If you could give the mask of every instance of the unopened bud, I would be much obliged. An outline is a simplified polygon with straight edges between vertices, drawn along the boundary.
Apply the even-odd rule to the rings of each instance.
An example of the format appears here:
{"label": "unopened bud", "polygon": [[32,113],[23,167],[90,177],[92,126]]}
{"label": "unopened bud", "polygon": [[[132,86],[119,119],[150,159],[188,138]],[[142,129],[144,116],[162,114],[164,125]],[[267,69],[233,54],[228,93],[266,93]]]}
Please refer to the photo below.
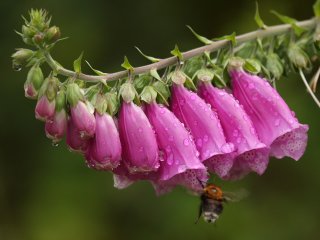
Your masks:
{"label": "unopened bud", "polygon": [[202,69],[200,69],[197,73],[197,78],[201,81],[208,82],[212,81],[212,80],[214,77],[214,72],[208,69],[204,68]]}
{"label": "unopened bud", "polygon": [[28,27],[24,25],[22,27],[22,33],[24,37],[28,38],[32,38],[36,33],[36,31],[30,27]]}
{"label": "unopened bud", "polygon": [[35,34],[33,38],[33,41],[37,44],[41,44],[44,40],[44,34],[40,32],[36,34]]}
{"label": "unopened bud", "polygon": [[275,79],[279,79],[282,75],[284,71],[284,69],[280,59],[278,55],[274,53],[269,53],[271,54],[268,54],[266,58],[267,58],[266,63],[266,68],[268,69]]}
{"label": "unopened bud", "polygon": [[34,53],[35,52],[29,49],[25,49],[21,48],[20,49],[16,49],[18,50],[11,56],[16,63],[24,64],[25,63],[33,56]]}
{"label": "unopened bud", "polygon": [[75,83],[72,83],[68,85],[67,89],[66,98],[67,96],[67,101],[71,106],[72,107],[76,105],[77,105],[78,101],[84,101],[85,99],[83,94],[79,86]]}
{"label": "unopened bud", "polygon": [[38,65],[34,65],[29,71],[27,77],[27,82],[31,83],[37,91],[38,90],[39,90],[43,83],[44,79],[43,74],[41,69]]}
{"label": "unopened bud", "polygon": [[54,26],[52,27],[51,27],[47,30],[46,35],[46,39],[49,41],[53,42],[57,41],[60,37],[61,35],[59,27]]}
{"label": "unopened bud", "polygon": [[300,47],[296,44],[290,44],[289,48],[288,46],[288,51],[287,53],[288,57],[295,67],[300,68],[307,68],[310,62],[310,60],[308,56],[301,47]]}

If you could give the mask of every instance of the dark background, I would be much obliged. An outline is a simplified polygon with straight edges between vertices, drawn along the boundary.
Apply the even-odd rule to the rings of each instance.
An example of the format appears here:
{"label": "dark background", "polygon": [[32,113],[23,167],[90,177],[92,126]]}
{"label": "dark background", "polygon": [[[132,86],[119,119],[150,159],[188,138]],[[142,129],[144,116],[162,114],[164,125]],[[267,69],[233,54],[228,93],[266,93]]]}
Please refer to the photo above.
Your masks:
{"label": "dark background", "polygon": [[[26,15],[29,8],[46,8],[53,16],[53,24],[60,26],[63,36],[71,37],[56,46],[53,55],[64,66],[71,68],[73,60],[84,50],[86,59],[96,68],[107,72],[118,71],[125,54],[133,65],[138,66],[147,63],[132,46],[138,46],[146,53],[160,58],[168,56],[176,42],[184,51],[201,45],[184,26],[188,24],[204,36],[217,37],[235,31],[239,34],[256,29],[253,19],[255,8],[255,1],[202,1],[162,1],[158,0],[110,1],[95,0],[87,1],[30,0],[26,1],[0,1],[0,54],[1,58],[0,121],[0,240],[54,240],[151,239],[262,239],[320,239],[320,163],[319,150],[320,112],[306,92],[302,81],[294,74],[280,81],[277,88],[288,104],[296,113],[301,122],[310,124],[309,143],[304,157],[298,162],[289,159],[277,160],[273,159],[266,173],[260,177],[253,174],[238,182],[224,183],[217,180],[227,191],[245,187],[250,193],[249,197],[240,202],[227,205],[223,214],[215,226],[202,222],[194,225],[200,200],[180,188],[162,197],[157,197],[149,184],[141,182],[121,191],[114,189],[111,174],[87,169],[81,156],[67,151],[65,144],[54,148],[44,134],[43,123],[34,119],[35,102],[24,98],[23,85],[27,73],[25,69],[20,72],[12,71],[10,56],[16,47],[25,47],[13,30],[20,30],[22,22],[20,15]],[[273,9],[301,20],[311,17],[313,0],[259,1],[261,16],[267,24],[278,24],[277,19],[268,12]],[[85,72],[91,72],[85,67]]]}

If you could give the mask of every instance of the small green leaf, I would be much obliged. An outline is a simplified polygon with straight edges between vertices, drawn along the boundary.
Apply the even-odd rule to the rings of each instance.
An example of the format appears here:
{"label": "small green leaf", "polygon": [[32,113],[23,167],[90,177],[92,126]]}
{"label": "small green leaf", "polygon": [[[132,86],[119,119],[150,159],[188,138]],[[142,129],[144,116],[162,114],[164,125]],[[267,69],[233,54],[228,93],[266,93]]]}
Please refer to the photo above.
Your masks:
{"label": "small green leaf", "polygon": [[259,11],[258,1],[257,3],[256,1],[256,10],[255,15],[254,17],[255,21],[259,27],[259,28],[264,29],[268,28],[267,27],[264,23],[260,16]]}
{"label": "small green leaf", "polygon": [[313,7],[314,13],[316,17],[320,17],[320,0],[318,0],[314,3]]}
{"label": "small green leaf", "polygon": [[74,67],[74,71],[77,73],[81,73],[81,64],[83,55],[83,51],[78,58],[74,61],[73,65]]}
{"label": "small green leaf", "polygon": [[154,82],[152,85],[154,89],[158,94],[157,93],[157,98],[158,102],[165,104],[165,105],[169,106],[168,99],[170,95],[170,93],[169,89],[166,84],[162,83],[164,82],[156,81],[158,82]]}
{"label": "small green leaf", "polygon": [[189,29],[194,35],[198,40],[207,45],[209,45],[213,43],[213,41],[211,41],[211,40],[196,33],[191,27],[192,26],[187,25],[187,29],[188,27]]}
{"label": "small green leaf", "polygon": [[192,79],[186,75],[185,74],[186,78],[185,85],[188,89],[195,91],[197,91],[197,89]]}
{"label": "small green leaf", "polygon": [[223,36],[218,38],[214,38],[213,40],[226,40],[231,41],[233,47],[234,46],[237,44],[236,39],[236,34],[234,31],[232,34]]}
{"label": "small green leaf", "polygon": [[132,71],[133,71],[133,67],[132,66],[129,62],[128,58],[125,56],[124,58],[124,62],[120,65],[127,70]]}
{"label": "small green leaf", "polygon": [[282,15],[277,12],[273,10],[272,9],[271,13],[278,17],[282,22],[286,23],[291,25],[296,35],[299,36],[304,32],[305,32],[305,29],[301,27],[296,24],[296,20],[293,18],[283,15]]}
{"label": "small green leaf", "polygon": [[101,71],[97,70],[92,67],[88,61],[85,61],[89,67],[90,67],[92,71],[96,73],[97,75],[102,76],[106,75],[108,74]]}
{"label": "small green leaf", "polygon": [[179,60],[183,60],[183,56],[178,47],[177,44],[176,44],[174,49],[170,52],[173,56],[176,56]]}
{"label": "small green leaf", "polygon": [[158,81],[162,81],[162,80],[158,73],[156,69],[151,69],[150,72],[151,76],[158,80]]}
{"label": "small green leaf", "polygon": [[134,84],[135,88],[139,90],[142,89],[150,83],[152,79],[152,78],[153,77],[148,74],[142,74],[144,75],[140,75],[139,77],[134,80]]}
{"label": "small green leaf", "polygon": [[151,103],[155,101],[157,96],[157,91],[155,91],[154,87],[150,86],[146,86],[143,90],[140,96],[142,101],[143,101],[150,104]]}
{"label": "small green leaf", "polygon": [[159,62],[161,59],[146,55],[137,47],[135,47],[141,55],[150,61],[154,63],[157,62]]}

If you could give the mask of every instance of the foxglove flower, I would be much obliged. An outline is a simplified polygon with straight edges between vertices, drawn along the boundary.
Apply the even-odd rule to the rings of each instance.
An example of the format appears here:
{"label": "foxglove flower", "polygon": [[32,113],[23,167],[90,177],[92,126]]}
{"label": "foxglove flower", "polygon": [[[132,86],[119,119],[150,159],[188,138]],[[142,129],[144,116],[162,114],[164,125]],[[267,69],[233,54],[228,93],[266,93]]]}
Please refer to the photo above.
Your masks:
{"label": "foxglove flower", "polygon": [[127,102],[124,101],[121,106],[119,117],[119,128],[120,138],[122,146],[122,157],[124,162],[130,173],[138,173],[140,172],[145,173],[155,171],[159,168],[158,147],[155,135],[151,126],[145,114],[141,108],[136,105],[131,101]]}
{"label": "foxglove flower", "polygon": [[205,82],[199,83],[199,95],[214,107],[216,109],[226,136],[227,140],[233,143],[236,147],[238,156],[235,158],[233,167],[226,178],[229,179],[235,179],[240,178],[251,171],[253,171],[261,175],[267,169],[269,154],[269,150],[266,145],[260,142],[257,135],[254,127],[247,114],[233,96],[224,90],[213,87],[210,83]]}
{"label": "foxglove flower", "polygon": [[96,126],[94,114],[93,115],[94,110],[92,106],[91,106],[89,102],[78,101],[78,102],[75,106],[71,106],[71,117],[74,123],[76,128],[79,132],[82,137],[85,138],[89,138],[93,136],[95,132],[95,126]]}
{"label": "foxglove flower", "polygon": [[56,112],[51,120],[46,121],[45,125],[45,129],[46,135],[47,137],[53,140],[53,142],[57,142],[61,140],[63,137],[66,131],[67,125],[67,114],[65,110],[63,109],[58,112]]}
{"label": "foxglove flower", "polygon": [[70,150],[82,153],[84,153],[87,151],[89,144],[89,139],[86,139],[80,136],[80,134],[73,121],[72,118],[69,118],[67,125],[66,142]]}
{"label": "foxglove flower", "polygon": [[93,136],[95,132],[95,124],[94,109],[92,105],[87,101],[86,100],[82,91],[79,86],[75,83],[72,83],[68,85],[67,92],[67,100],[70,105],[70,107],[71,117],[76,129],[80,134],[82,138],[89,138]]}
{"label": "foxglove flower", "polygon": [[161,159],[158,180],[154,182],[154,185],[158,194],[161,194],[168,191],[176,185],[182,185],[193,190],[199,190],[201,187],[199,180],[203,181],[207,181],[207,174],[206,169],[199,159],[199,154],[195,146],[191,136],[174,114],[165,107],[154,102],[146,105],[146,113],[156,133],[158,145],[161,152]]}
{"label": "foxglove flower", "polygon": [[38,92],[42,85],[44,80],[43,74],[41,69],[38,65],[34,65],[29,71],[27,77],[27,79],[24,85],[25,97],[32,99],[36,99],[38,94]]}
{"label": "foxglove flower", "polygon": [[96,125],[95,136],[91,141],[88,150],[86,154],[86,158],[89,166],[96,169],[101,170],[111,170],[115,168],[120,164],[121,154],[121,144],[118,131],[114,121],[112,117],[108,113],[100,114],[96,111],[95,116]]}
{"label": "foxglove flower", "polygon": [[66,101],[65,100],[65,92],[61,89],[57,94],[55,102],[55,111],[54,116],[50,119],[46,121],[45,128],[46,136],[51,139],[52,139],[54,143],[60,141],[63,137],[66,131],[67,125],[67,119],[68,117],[65,108]]}
{"label": "foxglove flower", "polygon": [[307,144],[307,137],[308,125],[300,124],[284,101],[274,88],[272,88],[268,82],[258,76],[251,75],[241,70],[232,70],[231,72],[233,91],[234,95],[243,106],[250,117],[261,141],[271,148],[270,152],[272,156],[280,158],[287,156],[297,160],[303,155]]}
{"label": "foxglove flower", "polygon": [[234,145],[231,143],[227,143],[219,120],[215,112],[211,108],[210,104],[208,104],[196,94],[186,89],[183,85],[176,84],[172,87],[171,104],[173,113],[178,117],[178,119],[186,125],[188,130],[189,128],[193,137],[197,148],[200,154],[199,159],[206,165],[210,171],[217,173],[221,177],[226,177],[233,164],[234,152]]}
{"label": "foxglove flower", "polygon": [[43,95],[38,101],[36,105],[35,111],[35,115],[37,119],[44,121],[46,121],[50,119],[54,116],[55,110],[55,102],[54,100],[50,101],[46,95]]}

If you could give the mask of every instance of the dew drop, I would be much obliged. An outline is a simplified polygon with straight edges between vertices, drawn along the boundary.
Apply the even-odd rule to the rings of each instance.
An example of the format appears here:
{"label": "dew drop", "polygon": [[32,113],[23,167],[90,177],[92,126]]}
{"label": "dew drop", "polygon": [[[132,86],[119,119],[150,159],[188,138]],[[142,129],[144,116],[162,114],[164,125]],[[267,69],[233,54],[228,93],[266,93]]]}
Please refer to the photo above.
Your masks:
{"label": "dew drop", "polygon": [[167,153],[171,152],[171,146],[168,145],[165,150],[167,151],[165,152],[169,152]]}
{"label": "dew drop", "polygon": [[239,145],[241,142],[241,138],[239,136],[236,140],[236,141]]}
{"label": "dew drop", "polygon": [[167,158],[167,163],[168,165],[172,165],[174,160],[173,158],[173,154],[170,154]]}
{"label": "dew drop", "polygon": [[277,128],[280,124],[280,119],[276,119],[274,123],[274,124]]}
{"label": "dew drop", "polygon": [[185,138],[187,139],[184,139],[183,144],[186,146],[190,145],[189,144],[189,139]]}
{"label": "dew drop", "polygon": [[248,87],[249,89],[253,89],[255,87],[253,83],[249,83]]}
{"label": "dew drop", "polygon": [[13,63],[12,67],[14,70],[15,71],[21,71],[22,69],[22,65],[15,63]]}
{"label": "dew drop", "polygon": [[140,128],[137,130],[141,133],[143,131],[142,128]]}
{"label": "dew drop", "polygon": [[139,152],[142,152],[144,149],[142,146],[139,148]]}
{"label": "dew drop", "polygon": [[233,136],[236,137],[238,136],[239,132],[236,128],[233,132]]}
{"label": "dew drop", "polygon": [[191,100],[195,100],[196,98],[195,94],[192,94],[190,98]]}
{"label": "dew drop", "polygon": [[59,143],[54,141],[52,141],[52,146],[54,147],[58,147],[59,145]]}
{"label": "dew drop", "polygon": [[174,137],[172,136],[173,135],[169,136],[168,140],[171,142],[174,141]]}
{"label": "dew drop", "polygon": [[209,139],[208,135],[204,135],[203,140],[205,142],[207,142]]}
{"label": "dew drop", "polygon": [[196,143],[198,147],[202,147],[203,141],[202,143],[202,138],[201,140],[200,138],[196,140]]}

